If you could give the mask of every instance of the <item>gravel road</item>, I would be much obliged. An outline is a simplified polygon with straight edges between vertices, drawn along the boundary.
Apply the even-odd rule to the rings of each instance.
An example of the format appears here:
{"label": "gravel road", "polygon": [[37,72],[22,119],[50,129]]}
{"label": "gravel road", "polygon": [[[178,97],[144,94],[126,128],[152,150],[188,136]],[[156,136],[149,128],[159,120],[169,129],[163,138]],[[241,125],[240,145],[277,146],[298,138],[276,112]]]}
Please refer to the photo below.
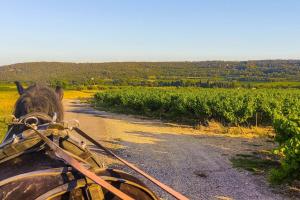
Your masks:
{"label": "gravel road", "polygon": [[[66,120],[71,119],[78,119],[80,122],[80,127],[96,139],[100,141],[106,146],[112,149],[120,155],[138,166],[158,179],[182,193],[191,199],[231,199],[244,200],[253,199],[269,200],[284,199],[283,197],[271,191],[264,179],[256,175],[253,175],[248,172],[239,170],[232,168],[229,159],[234,155],[238,153],[247,152],[260,148],[260,145],[253,145],[261,142],[260,139],[249,139],[234,137],[229,137],[224,135],[204,134],[200,131],[187,127],[182,127],[153,120],[136,118],[131,116],[110,113],[95,110],[86,105],[73,100],[64,100]],[[116,161],[102,156],[101,159],[103,159],[107,166],[112,166],[124,169],[128,172],[135,174],[134,172],[126,168]],[[151,183],[143,179],[162,199],[173,199],[169,195],[163,192]]]}

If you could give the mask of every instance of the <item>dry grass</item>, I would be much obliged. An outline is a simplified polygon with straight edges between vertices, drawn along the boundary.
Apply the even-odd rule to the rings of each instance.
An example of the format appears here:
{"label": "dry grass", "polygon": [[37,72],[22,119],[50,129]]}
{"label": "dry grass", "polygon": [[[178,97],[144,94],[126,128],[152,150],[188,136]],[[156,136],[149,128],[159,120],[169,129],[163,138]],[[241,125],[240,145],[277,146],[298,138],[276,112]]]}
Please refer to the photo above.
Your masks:
{"label": "dry grass", "polygon": [[17,99],[18,95],[16,91],[0,91],[0,142],[2,138],[4,133],[5,133],[7,125],[6,124],[11,118],[11,114],[12,114],[15,101]]}
{"label": "dry grass", "polygon": [[95,90],[84,90],[80,91],[70,90],[66,90],[64,93],[64,98],[67,99],[83,99],[90,98],[97,92],[99,91]]}
{"label": "dry grass", "polygon": [[221,134],[221,135],[226,134],[227,136],[234,137],[252,138],[264,136],[269,137],[274,137],[275,133],[273,128],[271,126],[259,127],[228,127],[224,126],[220,123],[219,122],[211,121],[208,126],[205,126],[199,125],[194,128],[204,133],[208,133]]}

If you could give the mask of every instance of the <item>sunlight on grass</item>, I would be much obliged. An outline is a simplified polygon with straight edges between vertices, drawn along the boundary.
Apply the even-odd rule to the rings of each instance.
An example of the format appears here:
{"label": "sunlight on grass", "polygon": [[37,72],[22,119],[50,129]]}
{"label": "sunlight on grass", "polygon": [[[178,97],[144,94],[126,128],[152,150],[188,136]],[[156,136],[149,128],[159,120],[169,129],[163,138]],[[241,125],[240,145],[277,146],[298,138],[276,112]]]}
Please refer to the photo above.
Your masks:
{"label": "sunlight on grass", "polygon": [[0,91],[0,140],[1,140],[5,132],[7,127],[6,122],[7,122],[11,119],[11,115],[13,111],[14,104],[16,100],[18,97],[18,95],[16,91]]}
{"label": "sunlight on grass", "polygon": [[100,92],[96,90],[83,90],[79,91],[71,90],[65,90],[64,93],[64,99],[82,99],[94,97],[93,96],[96,92]]}

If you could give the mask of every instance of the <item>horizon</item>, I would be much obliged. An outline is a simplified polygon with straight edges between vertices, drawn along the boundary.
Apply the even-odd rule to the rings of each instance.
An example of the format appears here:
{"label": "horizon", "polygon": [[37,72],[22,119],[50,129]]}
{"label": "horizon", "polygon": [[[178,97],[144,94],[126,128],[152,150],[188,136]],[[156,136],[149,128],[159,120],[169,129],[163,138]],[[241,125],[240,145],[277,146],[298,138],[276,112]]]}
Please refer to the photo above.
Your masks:
{"label": "horizon", "polygon": [[142,2],[134,0],[126,2],[91,1],[86,2],[64,1],[40,1],[31,0],[24,2],[20,0],[15,0],[7,2],[0,2],[0,24],[2,28],[0,40],[1,45],[0,52],[0,66],[28,62],[61,62],[84,63],[131,62],[186,62],[219,61],[283,60],[300,60],[300,13],[300,2],[291,0],[280,2],[268,0],[263,2],[256,0],[249,2],[241,2],[236,0],[226,1],[195,1],[191,0],[183,2],[177,1],[161,1]]}
{"label": "horizon", "polygon": [[254,60],[256,59],[250,60],[189,60],[179,60],[167,61],[169,60],[163,61],[107,61],[89,62],[81,62],[63,61],[33,61],[19,62],[1,65],[0,66],[0,67],[14,65],[30,63],[63,63],[82,64],[92,64],[111,63],[163,63],[187,62],[246,62],[265,61],[300,61],[300,57],[299,59],[264,59]]}

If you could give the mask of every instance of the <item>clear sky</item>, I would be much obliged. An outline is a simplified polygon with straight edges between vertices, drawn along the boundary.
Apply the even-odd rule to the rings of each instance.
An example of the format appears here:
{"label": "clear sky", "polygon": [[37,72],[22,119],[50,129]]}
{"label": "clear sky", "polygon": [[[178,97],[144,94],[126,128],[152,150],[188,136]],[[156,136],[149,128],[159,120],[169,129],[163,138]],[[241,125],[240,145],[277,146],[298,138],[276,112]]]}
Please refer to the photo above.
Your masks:
{"label": "clear sky", "polygon": [[63,61],[86,62],[119,61],[162,61],[231,60],[266,59],[277,59],[300,58],[300,0],[174,0],[39,0],[0,0],[0,64],[30,61]]}

